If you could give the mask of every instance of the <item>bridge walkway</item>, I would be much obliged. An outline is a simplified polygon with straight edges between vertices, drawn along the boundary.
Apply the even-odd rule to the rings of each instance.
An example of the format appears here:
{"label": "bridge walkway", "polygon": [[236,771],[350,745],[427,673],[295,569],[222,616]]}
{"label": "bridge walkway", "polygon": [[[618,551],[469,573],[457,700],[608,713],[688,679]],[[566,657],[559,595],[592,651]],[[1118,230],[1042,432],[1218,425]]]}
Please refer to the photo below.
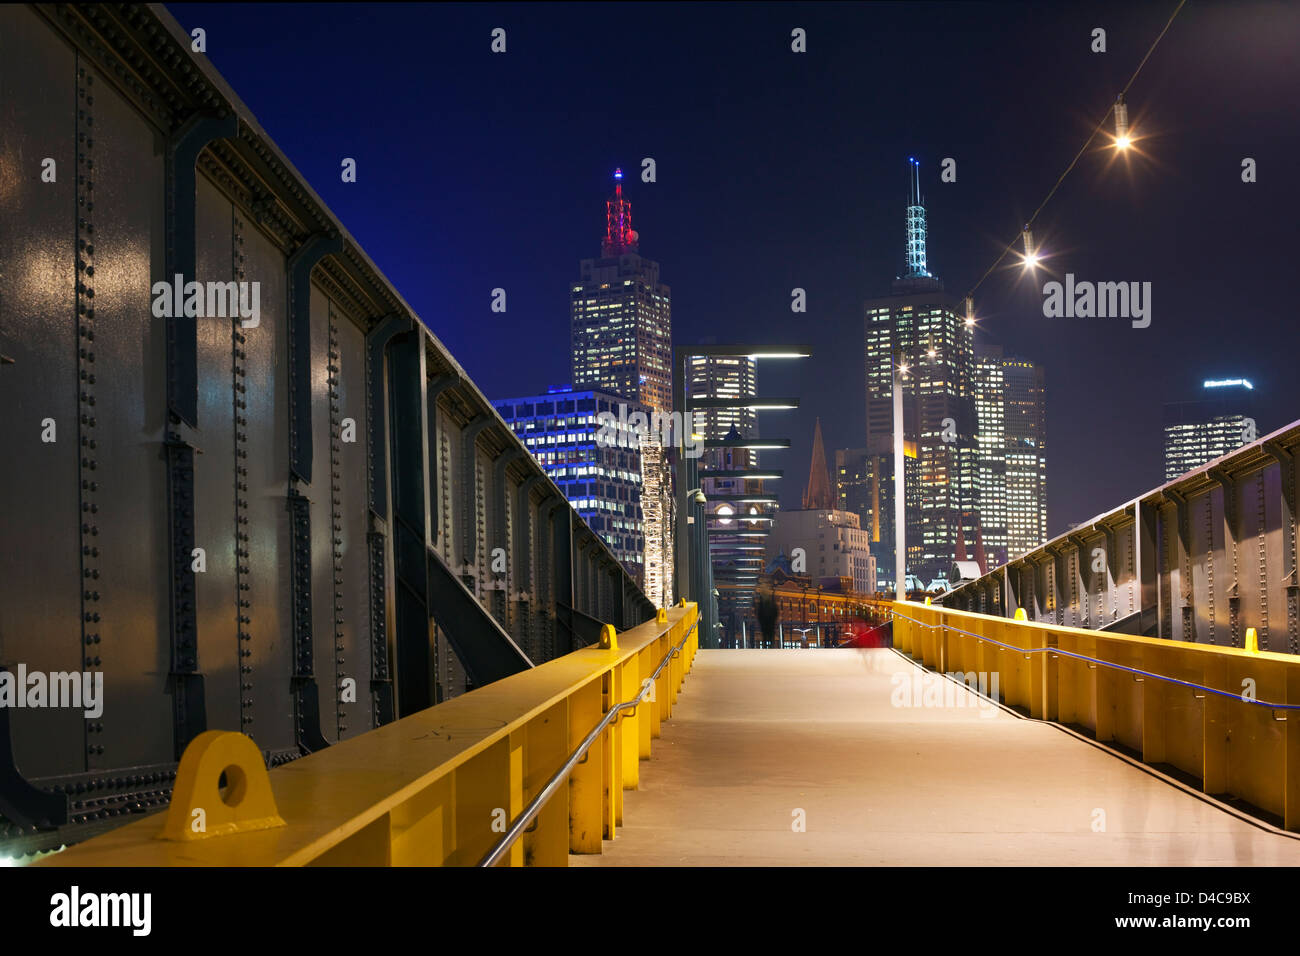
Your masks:
{"label": "bridge walkway", "polygon": [[639,789],[625,794],[625,824],[599,855],[571,855],[571,865],[1092,865],[1300,865],[1300,840],[1257,823],[1078,735],[992,706],[947,678],[927,672],[891,649],[867,650],[703,650],[650,761],[642,765]]}

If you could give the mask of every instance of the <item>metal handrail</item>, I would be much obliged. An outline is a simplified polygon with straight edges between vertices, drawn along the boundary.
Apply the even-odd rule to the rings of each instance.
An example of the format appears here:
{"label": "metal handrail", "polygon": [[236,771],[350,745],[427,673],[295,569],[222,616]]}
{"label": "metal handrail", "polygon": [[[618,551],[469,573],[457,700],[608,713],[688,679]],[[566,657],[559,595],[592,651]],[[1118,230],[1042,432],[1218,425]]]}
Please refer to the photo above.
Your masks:
{"label": "metal handrail", "polygon": [[[1249,698],[1194,682],[1168,676],[1065,650],[1053,645],[1033,648],[1025,648],[1005,643],[989,637],[965,630],[943,621],[933,625],[893,610],[893,615],[932,630],[941,628],[955,632],[1026,655],[1033,653],[1051,653],[1130,673],[1137,674],[1188,687],[1256,706],[1266,707],[1273,710],[1300,710],[1300,704],[1284,704]],[[1012,622],[1033,626],[1036,622]],[[1106,634],[1108,638],[1122,637],[1122,635]]]}
{"label": "metal handrail", "polygon": [[492,867],[501,859],[567,779],[572,770],[579,764],[589,748],[623,710],[633,709],[639,705],[654,685],[655,681],[671,660],[679,654],[698,626],[698,619],[690,627],[680,642],[671,647],[650,678],[643,681],[642,688],[636,697],[613,706],[572,753],[493,848],[479,863],[478,867]]}

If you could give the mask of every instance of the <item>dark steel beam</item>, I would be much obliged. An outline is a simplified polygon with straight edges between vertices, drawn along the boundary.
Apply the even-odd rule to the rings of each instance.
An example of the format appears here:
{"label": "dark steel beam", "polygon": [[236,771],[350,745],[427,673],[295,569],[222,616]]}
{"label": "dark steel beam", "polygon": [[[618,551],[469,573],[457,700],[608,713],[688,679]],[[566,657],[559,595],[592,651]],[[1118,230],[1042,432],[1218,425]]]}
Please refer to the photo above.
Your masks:
{"label": "dark steel beam", "polygon": [[441,430],[438,413],[438,399],[444,391],[461,381],[460,375],[448,372],[434,377],[427,384],[427,390],[428,466],[427,470],[430,519],[429,524],[430,542],[437,546],[441,532],[441,497],[443,490],[438,478],[439,444]]}
{"label": "dark steel beam", "polygon": [[533,667],[533,663],[495,619],[484,608],[435,550],[427,548],[428,590],[431,606],[435,608],[433,620],[446,636],[476,688]]}
{"label": "dark steel beam", "polygon": [[[485,411],[474,416],[461,430],[460,460],[461,470],[461,500],[466,520],[462,523],[464,544],[462,550],[465,565],[472,565],[476,574],[479,569],[477,565],[479,546],[477,523],[477,511],[480,493],[477,464],[477,436],[494,421]],[[466,569],[467,586],[473,587],[476,583],[476,576]]]}
{"label": "dark steel beam", "polygon": [[407,316],[391,315],[379,321],[368,333],[366,339],[367,369],[367,399],[368,433],[370,437],[368,475],[369,509],[386,524],[388,518],[388,495],[387,462],[388,450],[386,416],[387,393],[386,356],[389,343],[395,336],[416,329],[416,323]]}
{"label": "dark steel beam", "polygon": [[[203,149],[216,140],[236,137],[238,130],[237,116],[223,111],[213,114],[198,114],[190,117],[168,140],[166,151],[166,281],[173,282],[179,273],[182,282],[196,281],[197,235],[196,189],[197,185],[196,161]],[[197,428],[197,325],[195,319],[179,315],[165,319],[168,358],[167,391],[169,412],[180,422]]]}
{"label": "dark steel beam", "polygon": [[[35,787],[22,774],[16,765],[10,723],[10,707],[0,707],[0,813],[8,820],[21,825],[41,828],[61,826],[67,823],[69,818],[69,796],[65,793],[52,793]],[[9,665],[0,663],[0,671],[13,671]],[[18,693],[24,693],[26,688],[20,688]]]}
{"label": "dark steel beam", "polygon": [[576,650],[590,645],[599,641],[606,622],[561,602],[557,602],[557,618],[567,633],[570,644],[570,650]]}
{"label": "dark steel beam", "polygon": [[303,483],[311,484],[313,454],[311,380],[312,375],[310,338],[311,330],[310,303],[311,271],[323,257],[343,251],[343,241],[339,235],[316,234],[308,238],[290,257],[287,264],[288,326],[290,475]]}
{"label": "dark steel beam", "polygon": [[[196,544],[193,430],[198,424],[197,318],[175,315],[165,319],[168,422],[164,441],[169,522],[170,663],[168,680],[172,697],[174,755],[177,760],[191,740],[208,729],[204,683],[198,660],[197,604],[192,563]],[[197,256],[196,163],[200,152],[211,142],[237,135],[237,117],[225,113],[193,115],[168,141],[166,155],[166,281],[183,283],[196,280]]]}
{"label": "dark steel beam", "polygon": [[286,502],[290,513],[293,659],[291,685],[295,706],[294,721],[298,745],[306,754],[329,746],[321,731],[319,691],[314,672],[314,629],[312,615],[312,550],[310,500],[298,486],[311,484],[313,451],[311,378],[312,374],[310,295],[312,269],[326,255],[342,252],[342,239],[337,235],[316,234],[305,241],[287,261],[289,410],[289,489]]}
{"label": "dark steel beam", "polygon": [[329,746],[321,730],[319,693],[314,674],[314,638],[312,612],[312,584],[310,520],[309,500],[292,486],[286,503],[290,514],[292,598],[291,602],[292,662],[291,687],[294,703],[294,724],[296,741],[304,753],[314,752]]}
{"label": "dark steel beam", "polygon": [[388,348],[389,394],[388,435],[393,472],[391,480],[392,502],[391,536],[394,573],[394,616],[398,717],[408,715],[436,704],[433,677],[433,651],[428,624],[433,612],[428,591],[427,546],[427,411],[424,331],[415,329],[395,336]]}
{"label": "dark steel beam", "polygon": [[376,323],[366,336],[367,480],[370,527],[367,537],[369,556],[369,623],[371,639],[371,667],[370,686],[376,726],[391,722],[397,715],[393,670],[390,657],[387,564],[389,515],[387,461],[390,444],[386,412],[388,389],[387,347],[395,336],[412,331],[416,324],[406,316],[390,315]]}
{"label": "dark steel beam", "polygon": [[554,606],[553,613],[557,625],[555,633],[555,654],[560,656],[575,649],[572,638],[572,627],[561,619],[561,607],[573,607],[575,600],[575,583],[572,523],[573,511],[567,500],[560,499],[551,505],[549,519],[551,530],[553,573],[554,583],[551,594]]}

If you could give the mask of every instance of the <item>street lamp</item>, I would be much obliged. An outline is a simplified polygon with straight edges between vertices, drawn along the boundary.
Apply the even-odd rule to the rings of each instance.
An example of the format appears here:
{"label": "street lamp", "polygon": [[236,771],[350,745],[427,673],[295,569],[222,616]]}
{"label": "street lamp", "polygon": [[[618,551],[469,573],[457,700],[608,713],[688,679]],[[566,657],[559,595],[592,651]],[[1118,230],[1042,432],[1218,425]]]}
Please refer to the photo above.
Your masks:
{"label": "street lamp", "polygon": [[894,482],[895,540],[895,599],[900,601],[906,599],[905,574],[906,536],[905,514],[904,430],[902,379],[908,368],[898,350],[891,354],[892,380]]}
{"label": "street lamp", "polygon": [[1026,269],[1031,269],[1036,268],[1040,261],[1040,257],[1037,252],[1037,248],[1034,242],[1032,231],[1027,223],[1023,230],[1022,235],[1024,246],[1023,264]]}
{"label": "street lamp", "polygon": [[1117,148],[1122,151],[1128,149],[1132,141],[1129,131],[1127,108],[1122,92],[1117,98],[1114,108],[1114,116],[1116,131],[1115,140]]}

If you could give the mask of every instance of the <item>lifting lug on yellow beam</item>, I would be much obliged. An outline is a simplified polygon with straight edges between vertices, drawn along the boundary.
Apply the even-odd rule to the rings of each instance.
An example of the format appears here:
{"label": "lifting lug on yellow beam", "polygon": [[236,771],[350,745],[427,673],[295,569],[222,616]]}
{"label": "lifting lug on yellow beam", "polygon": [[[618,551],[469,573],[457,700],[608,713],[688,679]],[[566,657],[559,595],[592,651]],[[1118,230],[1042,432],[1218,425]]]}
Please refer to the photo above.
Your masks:
{"label": "lifting lug on yellow beam", "polygon": [[1245,649],[1247,653],[1254,654],[1258,654],[1259,650],[1257,634],[1256,628],[1252,627],[1248,627],[1246,631],[1245,640]]}
{"label": "lifting lug on yellow beam", "polygon": [[[175,841],[191,841],[232,834],[286,826],[285,821],[279,816],[262,755],[251,738],[239,732],[211,730],[198,735],[187,745],[179,764],[172,798],[160,838]],[[226,792],[222,793],[218,785],[224,772],[227,781]]]}
{"label": "lifting lug on yellow beam", "polygon": [[600,641],[600,647],[605,649],[618,650],[616,630],[613,625],[609,624],[604,624]]}

